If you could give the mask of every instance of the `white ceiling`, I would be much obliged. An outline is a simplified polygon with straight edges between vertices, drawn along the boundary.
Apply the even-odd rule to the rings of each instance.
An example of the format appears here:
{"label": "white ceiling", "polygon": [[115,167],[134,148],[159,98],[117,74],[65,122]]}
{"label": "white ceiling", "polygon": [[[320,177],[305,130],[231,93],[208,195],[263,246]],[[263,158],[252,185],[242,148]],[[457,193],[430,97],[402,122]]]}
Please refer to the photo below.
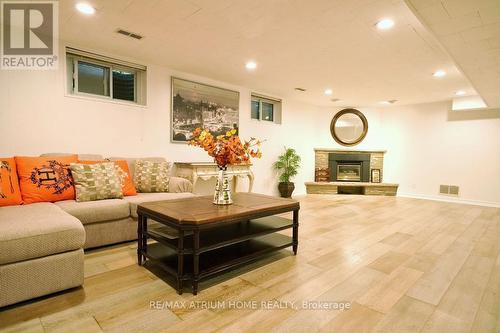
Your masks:
{"label": "white ceiling", "polygon": [[[453,99],[455,90],[464,90],[471,94],[475,93],[467,78],[458,70],[450,56],[428,30],[422,25],[403,0],[159,0],[87,0],[98,10],[94,16],[86,16],[76,11],[73,0],[60,1],[60,37],[77,46],[130,57],[218,80],[251,88],[258,92],[281,97],[288,97],[319,105],[373,106],[384,100],[398,100],[397,105]],[[374,26],[377,21],[388,16],[396,22],[394,29],[379,31]],[[139,41],[116,34],[117,27],[146,36]],[[258,69],[249,73],[243,65],[249,60],[256,60]],[[438,69],[445,69],[449,74],[442,78],[433,78],[432,73]],[[435,4],[440,1],[426,0],[415,0],[411,2]],[[327,87],[333,90],[333,96],[326,96],[322,93]],[[307,92],[295,92],[294,87],[306,88]],[[332,103],[330,98],[340,98],[340,102]]]}
{"label": "white ceiling", "polygon": [[470,80],[489,107],[500,107],[500,0],[408,0],[416,14],[420,17],[453,57],[460,68]]}

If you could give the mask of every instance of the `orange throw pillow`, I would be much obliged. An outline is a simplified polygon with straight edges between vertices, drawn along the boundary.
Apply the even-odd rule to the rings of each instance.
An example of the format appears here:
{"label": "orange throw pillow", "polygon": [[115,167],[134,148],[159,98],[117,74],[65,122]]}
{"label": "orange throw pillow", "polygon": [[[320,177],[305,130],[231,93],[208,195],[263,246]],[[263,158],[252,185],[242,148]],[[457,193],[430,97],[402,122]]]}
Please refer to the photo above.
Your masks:
{"label": "orange throw pillow", "polygon": [[114,162],[118,168],[121,181],[122,185],[122,191],[124,196],[131,196],[138,195],[129,170],[128,163],[124,160],[110,161],[106,160],[98,161],[84,160],[77,163],[86,164],[94,164],[99,163]]}
{"label": "orange throw pillow", "polygon": [[13,158],[0,158],[0,206],[20,205],[22,202],[21,192],[20,192],[15,159]]}
{"label": "orange throw pillow", "polygon": [[15,157],[19,181],[20,188],[23,200],[26,204],[38,202],[52,202],[75,199],[75,190],[71,173],[69,167],[70,163],[76,163],[78,160],[77,154],[72,156],[56,157]]}

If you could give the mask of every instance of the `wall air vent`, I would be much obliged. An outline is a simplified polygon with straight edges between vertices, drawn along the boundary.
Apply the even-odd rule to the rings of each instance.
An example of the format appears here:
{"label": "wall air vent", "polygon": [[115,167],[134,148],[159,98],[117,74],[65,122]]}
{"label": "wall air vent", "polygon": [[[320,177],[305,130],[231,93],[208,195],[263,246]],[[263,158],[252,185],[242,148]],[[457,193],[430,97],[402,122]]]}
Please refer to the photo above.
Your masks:
{"label": "wall air vent", "polygon": [[448,194],[449,192],[449,186],[447,185],[440,185],[440,188],[439,193],[442,194]]}
{"label": "wall air vent", "polygon": [[459,194],[459,186],[451,185],[440,185],[440,188],[439,193],[443,195],[447,195],[458,196]]}
{"label": "wall air vent", "polygon": [[460,187],[451,185],[449,188],[449,193],[450,195],[454,195],[458,196],[459,194],[459,188]]}
{"label": "wall air vent", "polygon": [[138,34],[127,31],[123,29],[118,29],[116,32],[116,33],[139,40],[143,38],[144,37]]}

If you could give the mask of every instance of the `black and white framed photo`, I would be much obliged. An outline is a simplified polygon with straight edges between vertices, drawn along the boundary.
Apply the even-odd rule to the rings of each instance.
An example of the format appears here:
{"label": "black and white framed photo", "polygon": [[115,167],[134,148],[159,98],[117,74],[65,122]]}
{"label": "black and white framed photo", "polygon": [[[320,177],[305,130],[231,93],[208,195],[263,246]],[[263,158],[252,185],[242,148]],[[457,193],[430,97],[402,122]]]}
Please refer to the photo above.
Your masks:
{"label": "black and white framed photo", "polygon": [[371,182],[374,183],[381,183],[381,170],[379,169],[372,169],[371,172]]}
{"label": "black and white framed photo", "polygon": [[233,128],[238,131],[239,121],[239,92],[174,77],[172,77],[171,126],[171,141],[180,143],[189,141],[192,137],[192,131],[198,127],[208,129],[215,136],[225,133]]}

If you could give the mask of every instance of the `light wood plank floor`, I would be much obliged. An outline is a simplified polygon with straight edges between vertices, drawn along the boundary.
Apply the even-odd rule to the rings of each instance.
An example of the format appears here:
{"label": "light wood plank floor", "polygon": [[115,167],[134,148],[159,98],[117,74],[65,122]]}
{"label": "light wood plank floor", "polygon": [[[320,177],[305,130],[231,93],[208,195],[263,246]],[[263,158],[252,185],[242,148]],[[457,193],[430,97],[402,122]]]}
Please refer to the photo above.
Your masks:
{"label": "light wood plank floor", "polygon": [[[202,284],[200,293],[196,297],[187,292],[180,296],[164,281],[165,277],[155,270],[137,266],[134,242],[88,252],[85,257],[85,286],[0,310],[0,330],[7,332],[91,332],[110,331],[123,332],[158,331],[181,332],[468,332],[500,332],[500,209],[394,197],[338,196],[311,195],[301,199],[299,253],[294,258],[287,249],[251,265]],[[350,308],[343,311],[304,309],[301,303],[325,305],[334,302],[349,302]]]}

